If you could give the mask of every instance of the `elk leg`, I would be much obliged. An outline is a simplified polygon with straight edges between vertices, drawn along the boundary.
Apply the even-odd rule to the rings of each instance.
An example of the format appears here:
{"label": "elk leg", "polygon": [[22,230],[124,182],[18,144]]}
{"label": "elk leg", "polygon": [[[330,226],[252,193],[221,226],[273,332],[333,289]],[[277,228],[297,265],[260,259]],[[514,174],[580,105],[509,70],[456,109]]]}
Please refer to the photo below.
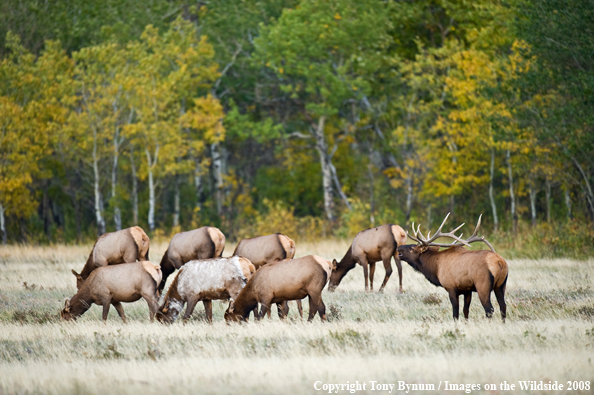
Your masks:
{"label": "elk leg", "polygon": [[112,302],[113,307],[114,306],[120,317],[123,321],[125,323],[127,323],[126,317],[124,312],[122,304],[119,302]]}
{"label": "elk leg", "polygon": [[285,301],[279,304],[277,303],[278,314],[280,319],[284,319],[287,317],[289,310],[289,308],[288,301]]}
{"label": "elk leg", "polygon": [[212,301],[210,300],[204,300],[203,303],[205,310],[206,317],[208,322],[211,323],[212,323],[213,319],[212,318]]}
{"label": "elk leg", "polygon": [[286,300],[285,302],[279,303],[276,304],[277,308],[277,312],[279,319],[284,319],[285,317],[283,314],[284,307],[287,303]]}
{"label": "elk leg", "polygon": [[326,321],[325,306],[323,302],[321,297],[321,293],[317,294],[309,294],[310,311],[308,321],[311,322],[317,313],[318,313],[322,321]]}
{"label": "elk leg", "polygon": [[[164,263],[161,264],[162,278],[162,279],[158,287],[159,296],[162,293],[168,277],[175,271],[175,268],[172,263],[169,259],[166,259]],[[169,252],[165,252],[166,255]]]}
{"label": "elk leg", "polygon": [[370,291],[373,292],[373,282],[375,271],[376,262],[370,262],[369,265],[369,277],[370,287]]}
{"label": "elk leg", "polygon": [[367,260],[365,256],[364,256],[362,257],[361,257],[359,262],[363,267],[365,283],[365,291],[368,292],[369,290],[368,284],[369,270],[369,265]]}
{"label": "elk leg", "polygon": [[466,320],[468,320],[469,316],[469,310],[471,302],[472,296],[472,292],[467,292],[465,293],[464,294],[464,302],[463,313]]}
{"label": "elk leg", "polygon": [[104,322],[106,322],[108,315],[108,314],[110,307],[111,302],[111,298],[110,298],[103,301],[103,311],[102,318]]}
{"label": "elk leg", "polygon": [[301,319],[303,319],[303,314],[302,301],[303,300],[299,299],[296,301],[297,305],[298,311],[300,315]]}
{"label": "elk leg", "polygon": [[[391,256],[387,258],[382,260],[385,268],[385,273],[386,271],[385,277],[381,286],[379,292],[383,292],[384,289],[393,271],[391,264]],[[402,292],[402,290],[399,291]]]}
{"label": "elk leg", "polygon": [[154,322],[154,317],[159,307],[158,302],[156,298],[155,293],[141,293],[141,295],[146,301],[148,305],[150,322]]}
{"label": "elk leg", "polygon": [[454,290],[450,290],[452,291],[448,291],[453,310],[453,316],[454,320],[458,320],[459,316],[459,294]]}
{"label": "elk leg", "polygon": [[485,311],[486,317],[490,319],[492,317],[494,309],[490,300],[490,296],[491,292],[489,288],[488,290],[478,291],[479,298],[483,306]]}
{"label": "elk leg", "polygon": [[268,315],[269,319],[271,318],[270,315],[270,311],[271,307],[272,297],[265,299],[263,299],[260,301],[261,307],[260,315],[258,315],[262,318],[266,315]]}
{"label": "elk leg", "polygon": [[494,291],[498,302],[501,314],[502,320],[505,324],[506,315],[506,311],[505,292],[505,284],[500,287],[495,289]]}
{"label": "elk leg", "polygon": [[397,249],[394,255],[394,258],[398,272],[399,280],[399,293],[403,293],[402,278],[402,265],[400,259],[398,258],[398,254]]}

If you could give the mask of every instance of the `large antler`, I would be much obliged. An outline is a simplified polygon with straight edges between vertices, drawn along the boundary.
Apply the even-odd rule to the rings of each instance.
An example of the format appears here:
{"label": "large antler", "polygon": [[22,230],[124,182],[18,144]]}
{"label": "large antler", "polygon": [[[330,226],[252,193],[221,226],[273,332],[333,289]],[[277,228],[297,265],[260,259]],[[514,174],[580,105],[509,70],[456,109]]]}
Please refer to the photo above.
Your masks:
{"label": "large antler", "polygon": [[[465,224],[462,224],[452,231],[447,233],[442,233],[441,231],[450,214],[448,213],[436,233],[430,238],[430,231],[425,239],[420,231],[420,224],[416,230],[413,222],[412,227],[414,237],[407,233],[408,237],[415,241],[420,245],[444,247],[450,247],[454,245],[461,245],[470,246],[470,243],[480,241],[484,242],[494,253],[495,251],[491,244],[483,237],[485,236],[478,237],[477,234],[481,222],[482,214],[480,216],[476,227],[471,237],[465,240],[461,239],[462,235],[456,237],[455,233]],[[436,243],[433,241],[441,237],[446,237],[454,239],[454,242],[450,244]]]}
{"label": "large antler", "polygon": [[[481,241],[485,243],[491,250],[492,252],[496,252],[493,246],[483,237],[485,236],[477,236],[478,230],[480,226],[481,223],[482,213],[479,217],[477,224],[473,233],[471,237],[465,240],[467,244],[474,242]],[[461,234],[460,237],[462,236]]]}

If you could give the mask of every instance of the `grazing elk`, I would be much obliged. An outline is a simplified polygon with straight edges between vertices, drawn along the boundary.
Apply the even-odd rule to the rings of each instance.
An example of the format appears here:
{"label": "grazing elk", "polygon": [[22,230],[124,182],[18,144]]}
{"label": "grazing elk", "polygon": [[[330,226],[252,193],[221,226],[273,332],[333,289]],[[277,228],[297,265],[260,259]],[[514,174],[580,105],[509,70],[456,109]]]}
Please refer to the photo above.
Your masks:
{"label": "grazing elk", "polygon": [[225,314],[225,321],[247,321],[250,312],[257,307],[259,302],[262,306],[261,312],[256,318],[262,318],[270,308],[272,303],[279,303],[290,300],[300,300],[308,295],[310,308],[308,321],[312,321],[317,312],[322,321],[326,321],[325,306],[322,299],[322,291],[332,270],[332,264],[319,256],[310,255],[301,258],[286,260],[266,265],[260,268],[248,282],[237,298],[231,301],[230,305]]}
{"label": "grazing elk", "polygon": [[94,270],[100,267],[110,265],[115,265],[123,263],[129,263],[137,261],[148,261],[150,242],[148,237],[142,228],[135,226],[133,227],[110,233],[105,233],[97,239],[86,263],[80,275],[73,270],[71,271],[77,279],[77,289],[81,289],[84,282]]}
{"label": "grazing elk", "polygon": [[187,307],[183,317],[184,323],[189,319],[196,305],[200,300],[204,304],[207,320],[212,323],[212,300],[219,300],[236,299],[243,288],[255,272],[255,268],[248,259],[236,256],[226,258],[218,258],[202,260],[195,260],[188,262],[179,270],[164,299],[163,303],[159,308],[156,319],[160,322],[171,323],[176,321],[185,303],[187,303]]}
{"label": "grazing elk", "polygon": [[[250,260],[257,269],[267,264],[293,258],[295,254],[295,242],[287,236],[280,233],[241,240],[235,249],[233,255],[241,256]],[[284,318],[288,312],[288,303],[277,304],[279,317]],[[301,300],[297,300],[297,305],[300,316],[303,318],[303,313]],[[268,315],[270,319],[270,310],[268,310]]]}
{"label": "grazing elk", "polygon": [[66,320],[75,320],[89,309],[92,303],[103,306],[103,322],[107,319],[110,303],[114,306],[122,320],[126,323],[126,317],[121,302],[135,302],[142,297],[147,301],[150,313],[150,319],[152,323],[158,307],[156,296],[157,286],[161,280],[161,272],[159,266],[147,261],[142,261],[112,266],[106,266],[98,268],[91,273],[77,293],[70,299],[65,301],[65,306],[61,313],[61,319]]}
{"label": "grazing elk", "polygon": [[[420,232],[418,227],[415,232],[413,223],[414,236],[408,235],[412,240],[416,241],[417,245],[407,245],[398,247],[399,257],[410,264],[413,269],[422,273],[432,284],[445,288],[448,293],[453,309],[453,316],[456,321],[459,316],[459,295],[464,295],[464,317],[468,319],[469,309],[473,292],[477,292],[487,317],[491,318],[494,310],[490,300],[491,290],[495,293],[500,309],[502,319],[505,323],[506,313],[505,292],[508,273],[508,266],[505,260],[497,254],[489,242],[483,237],[476,236],[481,222],[480,216],[474,232],[470,238],[464,240],[454,234],[465,224],[448,233],[440,233],[450,213],[448,213],[437,232],[431,238],[429,233],[425,239]],[[467,250],[463,246],[478,241],[484,242],[492,250]],[[442,244],[433,242],[440,237],[447,237],[456,240],[451,244]],[[439,247],[448,247],[448,249],[439,251]]]}
{"label": "grazing elk", "polygon": [[161,293],[166,283],[167,279],[175,270],[180,268],[186,263],[192,260],[217,258],[222,255],[225,245],[226,239],[224,235],[218,228],[206,226],[194,230],[178,233],[173,237],[160,263],[163,277],[161,282],[157,290]]}
{"label": "grazing elk", "polygon": [[394,257],[398,271],[399,279],[399,292],[403,292],[402,283],[402,268],[400,260],[398,258],[397,247],[406,243],[406,234],[402,228],[397,225],[388,224],[365,230],[358,233],[354,239],[350,248],[340,262],[335,261],[336,269],[332,271],[330,278],[329,291],[334,291],[346,274],[358,264],[363,265],[365,284],[365,291],[368,291],[368,278],[371,286],[371,291],[373,291],[373,281],[376,262],[383,261],[386,272],[385,277],[379,291],[382,292],[393,271],[391,264],[391,258]]}

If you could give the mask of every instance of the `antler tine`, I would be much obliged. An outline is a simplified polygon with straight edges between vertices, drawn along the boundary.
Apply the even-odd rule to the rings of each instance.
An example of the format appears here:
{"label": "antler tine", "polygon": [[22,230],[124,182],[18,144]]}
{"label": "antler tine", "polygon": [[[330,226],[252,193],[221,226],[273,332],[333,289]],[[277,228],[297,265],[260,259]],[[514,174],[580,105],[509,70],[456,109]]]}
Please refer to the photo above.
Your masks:
{"label": "antler tine", "polygon": [[[458,243],[455,239],[450,245],[456,245]],[[462,238],[463,234],[463,233],[458,237],[461,238]]]}
{"label": "antler tine", "polygon": [[478,230],[480,226],[482,217],[482,213],[479,217],[477,224],[474,231],[472,235],[469,239],[465,240],[469,243],[480,241],[485,243],[491,250],[492,252],[496,252],[494,248],[484,237],[485,236],[477,236]]}
{"label": "antler tine", "polygon": [[408,237],[409,238],[418,243],[422,243],[419,239],[414,236],[410,235],[407,230],[407,232],[406,233]]}
{"label": "antler tine", "polygon": [[471,237],[472,237],[476,236],[481,223],[482,214],[480,214],[479,217],[477,224],[473,233]]}
{"label": "antler tine", "polygon": [[431,242],[439,237],[440,236],[435,236],[438,235],[441,233],[441,230],[445,224],[445,221],[447,221],[449,216],[450,216],[450,213],[448,213],[439,227],[435,233],[431,239],[427,238],[427,243],[431,243]]}

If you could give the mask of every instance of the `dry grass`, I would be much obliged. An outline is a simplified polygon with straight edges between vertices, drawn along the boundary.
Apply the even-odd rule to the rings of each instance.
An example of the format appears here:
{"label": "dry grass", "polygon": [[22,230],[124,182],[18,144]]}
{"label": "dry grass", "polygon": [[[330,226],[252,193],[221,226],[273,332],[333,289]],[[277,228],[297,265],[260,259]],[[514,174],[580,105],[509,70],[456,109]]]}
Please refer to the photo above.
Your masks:
{"label": "dry grass", "polygon": [[[404,269],[404,295],[397,294],[397,274],[393,275],[384,294],[364,294],[361,267],[351,271],[335,293],[323,293],[330,322],[302,322],[296,315],[293,303],[289,321],[281,322],[276,318],[246,325],[225,325],[222,317],[226,303],[213,302],[215,324],[205,323],[202,308],[198,308],[193,321],[187,325],[164,326],[148,323],[148,309],[143,301],[123,306],[131,323],[123,325],[113,308],[106,325],[101,322],[101,308],[95,305],[76,323],[61,323],[56,316],[64,298],[75,293],[75,281],[69,270],[82,268],[90,247],[16,247],[0,248],[0,394],[133,393],[153,394],[162,393],[314,393],[313,382],[336,383],[372,380],[385,383],[433,383],[437,386],[440,380],[469,384],[512,382],[520,380],[556,380],[564,383],[568,380],[594,380],[593,358],[594,330],[594,261],[550,260],[540,261],[522,260],[510,261],[510,277],[508,283],[508,323],[500,324],[498,311],[492,323],[486,320],[478,298],[474,298],[469,322],[454,323],[451,318],[451,307],[443,289],[437,289],[406,265]],[[348,246],[344,241],[298,244],[298,256],[315,253],[329,259],[342,257]],[[159,244],[151,248],[151,260],[157,261],[166,246]],[[383,268],[377,268],[376,287],[383,278]],[[229,255],[235,246],[229,245],[225,254]]]}

